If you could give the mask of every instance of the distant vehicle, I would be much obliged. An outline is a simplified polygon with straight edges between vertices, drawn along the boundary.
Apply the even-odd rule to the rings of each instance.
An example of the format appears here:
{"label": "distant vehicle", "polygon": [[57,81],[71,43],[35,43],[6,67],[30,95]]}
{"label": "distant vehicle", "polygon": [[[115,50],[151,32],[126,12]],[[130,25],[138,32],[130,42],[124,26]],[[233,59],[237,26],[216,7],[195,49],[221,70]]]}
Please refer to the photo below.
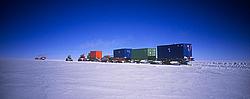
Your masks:
{"label": "distant vehicle", "polygon": [[78,60],[79,61],[87,61],[87,59],[83,53],[82,56],[81,54]]}
{"label": "distant vehicle", "polygon": [[[123,63],[140,63],[149,64],[147,63],[154,64],[166,64],[179,65],[184,64],[189,65],[187,64],[191,61],[194,61],[194,58],[192,56],[192,44],[186,43],[179,43],[181,44],[162,45],[157,46],[157,48],[138,48],[140,49],[125,48],[117,49],[113,50],[113,55],[112,57],[108,55],[103,57],[102,56],[102,51],[91,51],[87,54],[87,58],[83,53],[78,59],[78,61],[85,61],[104,62]],[[66,61],[73,61],[73,60],[70,55],[66,58]],[[47,58],[45,57],[37,57],[36,60],[44,60]]]}
{"label": "distant vehicle", "polygon": [[44,56],[39,56],[35,57],[35,60],[43,60],[48,59]]}
{"label": "distant vehicle", "polygon": [[73,58],[72,60],[71,55],[67,55],[69,56],[66,58],[66,61],[73,61]]}

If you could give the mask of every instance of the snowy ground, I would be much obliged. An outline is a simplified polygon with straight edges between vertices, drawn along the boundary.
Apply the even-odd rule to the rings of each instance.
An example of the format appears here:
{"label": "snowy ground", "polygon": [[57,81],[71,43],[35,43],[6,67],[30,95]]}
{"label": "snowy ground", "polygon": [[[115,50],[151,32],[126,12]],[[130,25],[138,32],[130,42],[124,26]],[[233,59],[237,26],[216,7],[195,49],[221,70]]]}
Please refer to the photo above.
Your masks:
{"label": "snowy ground", "polygon": [[126,64],[104,63],[76,62],[52,61],[1,61],[0,72],[0,93],[1,99],[165,99],[169,98],[184,99],[250,99],[250,68],[249,64],[228,64],[216,62],[193,62],[191,66],[182,65],[180,66],[140,64]]}

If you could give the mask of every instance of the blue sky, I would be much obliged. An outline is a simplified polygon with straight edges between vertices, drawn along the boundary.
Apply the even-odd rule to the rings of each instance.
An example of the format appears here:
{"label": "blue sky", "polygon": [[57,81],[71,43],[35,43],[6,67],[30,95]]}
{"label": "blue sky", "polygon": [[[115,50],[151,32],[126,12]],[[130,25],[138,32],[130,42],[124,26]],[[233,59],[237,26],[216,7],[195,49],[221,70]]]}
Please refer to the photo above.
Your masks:
{"label": "blue sky", "polygon": [[113,49],[120,48],[135,48],[156,47],[157,45],[179,43],[189,43],[193,44],[193,57],[197,59],[227,59],[250,60],[250,18],[250,10],[248,2],[236,0],[220,0],[222,1],[214,0],[85,0],[63,0],[34,0],[18,1],[9,0],[7,1],[1,1],[1,31],[0,44],[1,46],[0,53],[2,57],[27,58],[33,58],[38,55],[45,55],[52,59],[63,59],[70,54],[76,58],[83,53],[85,54],[91,50],[102,50],[104,54],[112,54]]}

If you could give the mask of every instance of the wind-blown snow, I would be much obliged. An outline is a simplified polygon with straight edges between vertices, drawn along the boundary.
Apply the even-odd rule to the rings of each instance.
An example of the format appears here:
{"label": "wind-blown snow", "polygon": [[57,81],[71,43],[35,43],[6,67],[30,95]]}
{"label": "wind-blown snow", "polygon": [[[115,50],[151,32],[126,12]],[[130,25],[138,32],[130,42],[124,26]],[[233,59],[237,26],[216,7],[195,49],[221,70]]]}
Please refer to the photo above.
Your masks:
{"label": "wind-blown snow", "polygon": [[129,64],[105,63],[83,62],[46,61],[1,61],[0,72],[0,93],[1,99],[168,99],[166,98],[188,99],[250,99],[250,71],[249,64],[240,64],[238,66],[224,64],[216,65],[216,63],[202,62],[195,62],[190,65],[161,65],[139,64]]}

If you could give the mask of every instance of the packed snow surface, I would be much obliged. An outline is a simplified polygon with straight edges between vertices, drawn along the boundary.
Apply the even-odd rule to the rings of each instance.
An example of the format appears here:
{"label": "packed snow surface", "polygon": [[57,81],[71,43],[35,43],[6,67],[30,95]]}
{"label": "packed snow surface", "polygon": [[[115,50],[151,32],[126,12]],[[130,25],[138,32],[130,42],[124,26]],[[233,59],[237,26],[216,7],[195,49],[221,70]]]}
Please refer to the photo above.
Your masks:
{"label": "packed snow surface", "polygon": [[106,63],[84,62],[45,61],[18,61],[1,61],[0,72],[0,93],[1,99],[250,99],[250,69],[248,63],[231,64],[227,63],[211,62],[195,62],[190,65],[157,65],[143,64],[123,63],[125,64],[117,63]]}

